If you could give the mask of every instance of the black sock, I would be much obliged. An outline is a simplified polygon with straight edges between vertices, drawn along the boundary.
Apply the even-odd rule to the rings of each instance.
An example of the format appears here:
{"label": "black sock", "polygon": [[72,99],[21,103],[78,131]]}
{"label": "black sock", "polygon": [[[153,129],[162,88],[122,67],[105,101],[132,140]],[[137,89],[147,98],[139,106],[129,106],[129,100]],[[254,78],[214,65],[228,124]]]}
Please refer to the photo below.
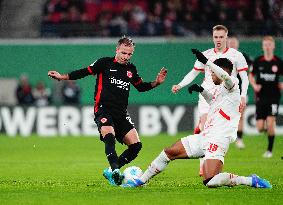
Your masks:
{"label": "black sock", "polygon": [[138,154],[142,147],[142,143],[141,142],[137,142],[137,143],[132,144],[128,146],[128,149],[123,152],[119,157],[119,161],[118,159],[119,164],[119,168],[120,168],[126,164],[130,163],[133,160],[138,156]]}
{"label": "black sock", "polygon": [[268,146],[267,150],[271,152],[272,152],[274,141],[275,136],[273,135],[269,135],[268,138]]}
{"label": "black sock", "polygon": [[115,148],[115,137],[112,133],[108,133],[103,139],[103,140],[105,144],[105,153],[110,165],[111,169],[114,170],[118,168],[119,168],[118,157]]}
{"label": "black sock", "polygon": [[243,132],[241,131],[237,131],[237,137],[238,139],[242,139]]}

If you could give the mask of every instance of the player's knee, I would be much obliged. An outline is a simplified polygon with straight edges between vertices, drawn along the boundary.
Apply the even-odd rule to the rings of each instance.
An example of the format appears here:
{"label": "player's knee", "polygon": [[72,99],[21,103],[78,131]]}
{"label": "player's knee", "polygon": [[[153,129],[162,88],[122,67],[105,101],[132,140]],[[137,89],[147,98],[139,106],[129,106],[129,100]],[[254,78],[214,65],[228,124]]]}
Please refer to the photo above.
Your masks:
{"label": "player's knee", "polygon": [[106,134],[103,138],[103,142],[107,145],[115,145],[115,136],[111,133]]}
{"label": "player's knee", "polygon": [[167,147],[169,148],[165,148],[164,151],[167,156],[170,160],[172,160],[176,159],[176,158],[178,154],[177,152],[176,154],[176,150],[175,150],[171,147]]}
{"label": "player's knee", "polygon": [[130,152],[132,156],[136,157],[142,148],[142,143],[140,142],[139,142],[129,145],[129,152]]}

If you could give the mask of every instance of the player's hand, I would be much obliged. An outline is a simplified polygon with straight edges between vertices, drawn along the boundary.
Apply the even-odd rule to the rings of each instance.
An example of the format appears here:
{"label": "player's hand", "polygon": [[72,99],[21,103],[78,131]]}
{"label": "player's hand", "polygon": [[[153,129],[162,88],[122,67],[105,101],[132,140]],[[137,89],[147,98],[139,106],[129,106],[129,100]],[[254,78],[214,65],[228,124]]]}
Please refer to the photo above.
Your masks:
{"label": "player's hand", "polygon": [[174,92],[174,94],[177,93],[181,88],[181,86],[179,85],[173,85],[171,90],[173,94]]}
{"label": "player's hand", "polygon": [[191,49],[192,53],[195,55],[198,60],[199,61],[204,64],[206,64],[208,60],[203,54],[204,53],[202,53],[197,49]]}
{"label": "player's hand", "polygon": [[239,112],[242,113],[246,106],[246,97],[243,97],[242,95],[240,104],[239,108]]}
{"label": "player's hand", "polygon": [[204,88],[201,86],[197,84],[194,84],[188,87],[188,91],[191,95],[193,91],[198,92],[203,92]]}
{"label": "player's hand", "polygon": [[164,81],[167,75],[167,69],[163,67],[158,74],[155,81],[156,85],[156,86],[162,84]]}
{"label": "player's hand", "polygon": [[65,80],[63,75],[62,75],[56,71],[49,71],[48,74],[48,76],[59,81],[61,80]]}
{"label": "player's hand", "polygon": [[257,84],[253,86],[254,92],[257,93],[261,90],[262,86],[258,84]]}

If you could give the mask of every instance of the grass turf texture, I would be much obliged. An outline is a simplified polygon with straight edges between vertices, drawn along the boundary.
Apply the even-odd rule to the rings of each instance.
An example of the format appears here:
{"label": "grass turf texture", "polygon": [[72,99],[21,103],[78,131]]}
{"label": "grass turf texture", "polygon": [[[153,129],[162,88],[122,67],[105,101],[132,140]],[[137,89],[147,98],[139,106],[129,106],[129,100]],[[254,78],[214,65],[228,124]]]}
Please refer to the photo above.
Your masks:
{"label": "grass turf texture", "polygon": [[[26,138],[19,137],[11,138],[0,134],[0,204],[109,204],[113,205],[144,204],[218,204],[282,204],[283,196],[283,161],[281,157],[283,153],[283,137],[276,137],[273,158],[269,159],[261,158],[267,144],[267,138],[263,136],[245,137],[246,149],[238,151],[232,143],[225,159],[224,171],[246,176],[253,173],[269,180],[273,185],[273,189],[256,189],[244,186],[213,188],[208,189],[202,184],[202,180],[198,175],[199,160],[178,160],[171,162],[165,171],[151,180],[149,184],[145,187],[135,189],[115,187],[109,185],[102,175],[102,170],[108,166],[104,152],[104,144],[97,138],[82,137],[78,138],[71,137],[41,138],[37,136],[33,136]],[[133,165],[140,166],[144,171],[149,164],[160,152],[163,148],[170,145],[187,133],[183,133],[175,137],[169,137],[165,135],[154,137],[142,137],[143,148],[137,159],[126,167]],[[124,146],[117,145],[118,155],[124,150]]]}

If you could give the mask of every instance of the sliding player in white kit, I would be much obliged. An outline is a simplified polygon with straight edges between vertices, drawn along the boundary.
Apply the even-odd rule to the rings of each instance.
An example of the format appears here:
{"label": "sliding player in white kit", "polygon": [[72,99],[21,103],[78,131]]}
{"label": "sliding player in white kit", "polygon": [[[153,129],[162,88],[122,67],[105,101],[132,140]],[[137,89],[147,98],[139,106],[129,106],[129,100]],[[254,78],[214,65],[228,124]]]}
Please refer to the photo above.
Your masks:
{"label": "sliding player in white kit", "polygon": [[[242,53],[232,48],[227,48],[228,29],[222,25],[217,25],[213,27],[213,40],[215,47],[207,50],[202,53],[212,62],[219,58],[226,58],[230,60],[233,64],[233,68],[232,75],[236,77],[238,72],[242,81],[241,90],[241,101],[239,109],[241,112],[246,106],[246,98],[249,82],[247,74],[248,66],[246,61]],[[210,92],[214,85],[211,76],[211,71],[209,67],[204,65],[200,62],[196,61],[193,68],[184,78],[178,85],[172,85],[172,92],[175,93],[179,91],[182,88],[190,84],[197,76],[200,72],[204,72],[205,76],[202,86]],[[203,130],[203,127],[206,121],[209,108],[208,104],[202,96],[203,95],[199,95],[198,108],[199,123],[194,132],[194,134],[197,134]],[[199,175],[202,176],[203,174],[203,161],[204,160],[200,159],[200,168]]]}
{"label": "sliding player in white kit", "polygon": [[270,183],[254,174],[248,177],[235,175],[231,173],[221,172],[224,164],[224,157],[228,150],[229,144],[235,141],[237,137],[237,129],[240,117],[239,107],[241,98],[238,83],[238,79],[232,75],[233,65],[231,61],[226,58],[220,58],[214,61],[214,63],[206,58],[201,52],[196,49],[192,49],[192,52],[196,55],[197,59],[212,70],[211,76],[214,84],[213,90],[213,94],[205,88],[196,84],[191,85],[188,90],[191,93],[195,91],[200,93],[210,105],[204,129],[200,134],[196,134],[185,137],[169,147],[164,149],[157,158],[155,158],[148,168],[140,178],[129,182],[123,186],[126,187],[135,187],[143,185],[149,181],[149,179],[163,171],[166,168],[170,161],[177,159],[188,159],[204,157],[204,168],[203,183],[208,187],[226,186],[245,185],[257,188],[272,188]]}

